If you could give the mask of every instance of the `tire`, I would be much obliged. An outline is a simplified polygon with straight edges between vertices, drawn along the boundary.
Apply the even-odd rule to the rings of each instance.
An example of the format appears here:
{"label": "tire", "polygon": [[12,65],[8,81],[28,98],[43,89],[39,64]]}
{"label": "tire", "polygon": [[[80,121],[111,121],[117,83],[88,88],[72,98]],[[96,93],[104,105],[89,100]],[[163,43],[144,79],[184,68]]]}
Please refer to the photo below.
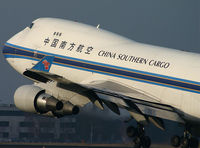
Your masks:
{"label": "tire", "polygon": [[191,138],[190,141],[190,148],[198,148],[199,144],[199,142],[197,138]]}
{"label": "tire", "polygon": [[181,143],[181,148],[189,148],[189,139],[187,138],[182,138]]}
{"label": "tire", "polygon": [[151,145],[151,141],[150,137],[146,136],[145,135],[142,139],[142,144],[143,148],[149,148]]}
{"label": "tire", "polygon": [[141,146],[141,142],[142,142],[140,137],[135,137],[134,141],[133,139],[134,144],[134,148],[141,148],[142,144]]}
{"label": "tire", "polygon": [[132,138],[136,136],[137,135],[137,131],[135,127],[131,126],[129,126],[126,131],[127,132],[127,136]]}
{"label": "tire", "polygon": [[172,137],[171,140],[171,145],[175,147],[179,147],[181,142],[180,137],[176,135]]}

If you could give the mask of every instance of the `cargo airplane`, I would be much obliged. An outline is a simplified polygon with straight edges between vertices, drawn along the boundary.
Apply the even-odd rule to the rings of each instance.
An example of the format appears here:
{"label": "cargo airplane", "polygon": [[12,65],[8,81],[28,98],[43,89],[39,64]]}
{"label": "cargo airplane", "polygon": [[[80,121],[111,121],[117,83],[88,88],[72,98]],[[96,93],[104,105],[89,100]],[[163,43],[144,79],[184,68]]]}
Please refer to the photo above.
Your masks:
{"label": "cargo airplane", "polygon": [[34,85],[25,85],[20,87],[15,91],[14,100],[16,107],[23,111],[49,116],[58,117],[62,117],[68,115],[78,114],[80,108],[91,102],[101,110],[106,106],[116,114],[120,114],[120,109],[125,109],[132,119],[136,120],[137,127],[131,126],[127,128],[127,136],[134,138],[134,146],[146,148],[150,147],[151,141],[149,137],[145,135],[145,126],[150,123],[165,131],[165,124],[162,119],[174,121],[182,124],[184,128],[184,132],[181,138],[176,135],[171,138],[171,144],[175,147],[181,146],[185,148],[193,147],[198,148],[198,138],[200,134],[200,55],[195,53],[188,52],[139,43],[99,28],[72,21],[53,18],[39,18],[31,23],[31,25],[15,35],[6,42],[3,49],[3,53],[8,62],[17,72],[34,81]]}

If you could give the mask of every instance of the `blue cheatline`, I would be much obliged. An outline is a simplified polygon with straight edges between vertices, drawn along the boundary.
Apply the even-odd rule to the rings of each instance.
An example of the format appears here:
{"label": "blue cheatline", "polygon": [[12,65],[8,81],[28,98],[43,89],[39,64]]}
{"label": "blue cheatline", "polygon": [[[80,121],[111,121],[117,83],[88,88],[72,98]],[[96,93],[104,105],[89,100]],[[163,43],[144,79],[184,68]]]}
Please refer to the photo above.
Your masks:
{"label": "blue cheatline", "polygon": [[[56,65],[63,66],[86,71],[95,72],[101,74],[113,76],[137,81],[142,82],[148,83],[161,86],[173,88],[177,89],[196,93],[200,93],[200,83],[198,82],[171,77],[152,73],[125,68],[106,64],[89,61],[60,55],[43,52],[31,49],[18,46],[10,44],[11,43],[6,43],[3,52],[6,58],[21,58],[35,60],[40,60],[46,56],[47,57],[54,57],[51,63],[55,64]],[[37,52],[37,56],[35,57],[33,52]]]}

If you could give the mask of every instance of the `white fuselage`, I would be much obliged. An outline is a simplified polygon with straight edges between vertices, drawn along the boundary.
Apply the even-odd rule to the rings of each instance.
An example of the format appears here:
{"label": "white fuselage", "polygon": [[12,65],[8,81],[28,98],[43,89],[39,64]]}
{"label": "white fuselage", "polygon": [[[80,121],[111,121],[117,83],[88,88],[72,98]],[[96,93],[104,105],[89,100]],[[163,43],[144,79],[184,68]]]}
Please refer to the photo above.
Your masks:
{"label": "white fuselage", "polygon": [[[138,43],[107,31],[79,23],[57,19],[43,18],[35,21],[32,28],[26,28],[7,41],[6,45],[9,48],[14,48],[11,55],[5,52],[5,55],[8,61],[16,70],[22,74],[26,69],[31,68],[40,60],[40,55],[44,54],[59,57],[59,59],[53,63],[50,72],[64,77],[76,83],[83,83],[92,77],[93,78],[111,79],[119,82],[153,96],[160,102],[172,106],[185,113],[185,118],[192,118],[200,120],[200,76],[199,78],[200,70],[200,55],[182,51]],[[19,52],[18,49],[22,50],[26,53]],[[66,59],[68,61],[61,61]]]}

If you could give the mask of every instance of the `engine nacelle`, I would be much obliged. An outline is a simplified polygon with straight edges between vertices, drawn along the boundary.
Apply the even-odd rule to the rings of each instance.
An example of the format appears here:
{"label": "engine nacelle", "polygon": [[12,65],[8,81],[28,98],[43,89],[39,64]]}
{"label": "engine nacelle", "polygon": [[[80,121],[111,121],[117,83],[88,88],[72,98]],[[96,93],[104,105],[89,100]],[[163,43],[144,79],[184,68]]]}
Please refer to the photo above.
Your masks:
{"label": "engine nacelle", "polygon": [[25,85],[20,87],[15,91],[14,98],[14,102],[17,108],[21,110],[26,112],[37,113],[45,113],[49,111],[55,112],[60,110],[63,109],[63,105],[62,101],[60,101],[52,96],[49,95],[44,92],[46,91],[41,88],[33,85]]}

